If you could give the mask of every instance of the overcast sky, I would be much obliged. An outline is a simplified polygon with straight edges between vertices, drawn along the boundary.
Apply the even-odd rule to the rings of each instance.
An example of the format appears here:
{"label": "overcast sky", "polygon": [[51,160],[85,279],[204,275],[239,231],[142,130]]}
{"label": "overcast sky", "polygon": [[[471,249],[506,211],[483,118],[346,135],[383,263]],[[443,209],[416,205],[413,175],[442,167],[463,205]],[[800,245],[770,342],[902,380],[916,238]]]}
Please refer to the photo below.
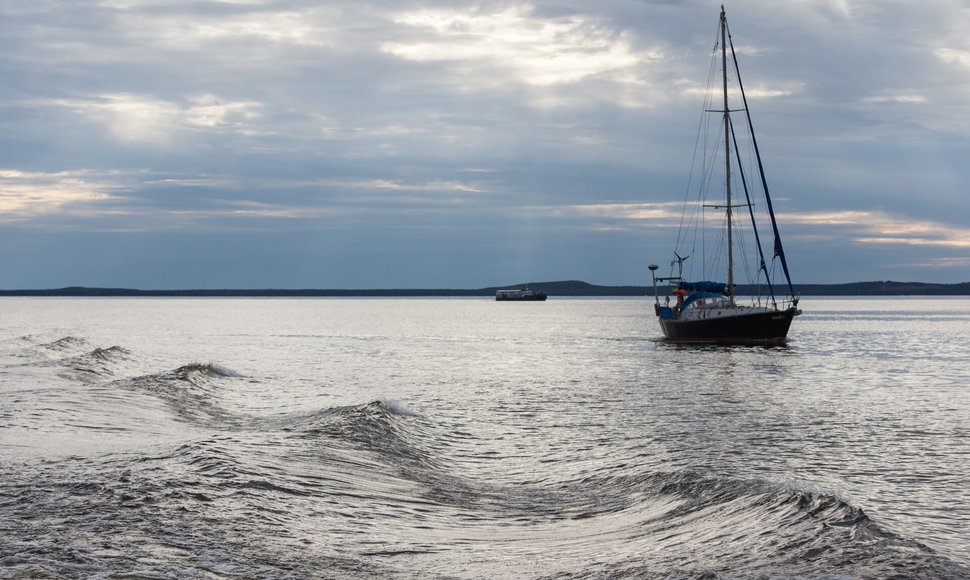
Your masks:
{"label": "overcast sky", "polygon": [[[606,284],[649,284],[648,263],[670,263],[718,18],[719,2],[694,0],[552,0],[527,3],[388,0],[0,0],[0,288],[47,288],[74,285],[144,288],[462,288],[569,279]],[[875,280],[970,282],[970,10],[965,0],[736,0],[726,7],[795,283],[827,283]]]}

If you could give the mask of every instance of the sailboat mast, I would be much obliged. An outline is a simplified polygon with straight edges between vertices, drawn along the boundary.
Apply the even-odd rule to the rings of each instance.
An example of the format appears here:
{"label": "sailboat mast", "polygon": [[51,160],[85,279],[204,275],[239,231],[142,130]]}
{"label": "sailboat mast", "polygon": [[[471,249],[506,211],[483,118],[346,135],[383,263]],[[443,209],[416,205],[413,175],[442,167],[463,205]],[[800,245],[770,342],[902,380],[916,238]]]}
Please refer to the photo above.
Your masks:
{"label": "sailboat mast", "polygon": [[726,53],[726,17],[724,7],[722,4],[720,17],[721,35],[722,59],[723,91],[725,152],[726,213],[727,227],[727,261],[728,265],[727,280],[727,288],[729,300],[733,303],[734,299],[733,252],[732,210],[731,171],[730,159],[731,155],[730,144],[730,115],[728,99],[728,87]]}

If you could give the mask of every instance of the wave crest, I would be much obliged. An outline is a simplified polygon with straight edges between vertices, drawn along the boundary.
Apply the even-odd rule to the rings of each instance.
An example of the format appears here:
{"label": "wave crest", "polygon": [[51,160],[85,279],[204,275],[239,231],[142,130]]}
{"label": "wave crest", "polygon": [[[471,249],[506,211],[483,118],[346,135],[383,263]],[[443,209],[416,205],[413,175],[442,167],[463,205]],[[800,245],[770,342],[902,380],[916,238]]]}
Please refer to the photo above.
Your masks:
{"label": "wave crest", "polygon": [[189,363],[173,370],[116,381],[116,385],[126,390],[137,391],[152,395],[165,402],[173,411],[178,419],[191,422],[206,421],[217,421],[232,426],[239,423],[239,420],[223,408],[218,400],[219,383],[226,378],[237,376],[234,372],[215,364]]}
{"label": "wave crest", "polygon": [[81,347],[87,344],[87,341],[82,338],[71,336],[66,336],[47,343],[40,344],[39,346],[47,349],[61,351]]}

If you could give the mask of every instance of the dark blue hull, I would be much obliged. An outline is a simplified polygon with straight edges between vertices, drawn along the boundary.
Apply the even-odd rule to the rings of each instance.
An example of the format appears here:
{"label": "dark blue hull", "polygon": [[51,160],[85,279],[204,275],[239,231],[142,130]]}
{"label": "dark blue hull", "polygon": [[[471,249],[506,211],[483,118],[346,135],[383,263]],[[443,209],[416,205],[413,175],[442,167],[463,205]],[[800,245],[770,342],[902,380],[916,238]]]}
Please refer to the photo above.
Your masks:
{"label": "dark blue hull", "polygon": [[673,318],[659,320],[661,328],[667,340],[674,342],[716,343],[721,344],[784,344],[793,318],[799,312],[797,308],[791,307],[785,310],[776,310],[700,320],[680,320]]}

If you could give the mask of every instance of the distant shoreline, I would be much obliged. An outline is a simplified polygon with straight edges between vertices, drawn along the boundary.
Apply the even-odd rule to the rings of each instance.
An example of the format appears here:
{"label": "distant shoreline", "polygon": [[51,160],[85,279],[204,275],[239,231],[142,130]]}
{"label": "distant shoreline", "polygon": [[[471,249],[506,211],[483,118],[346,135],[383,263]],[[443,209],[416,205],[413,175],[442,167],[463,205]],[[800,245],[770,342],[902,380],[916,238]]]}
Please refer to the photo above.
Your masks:
{"label": "distant shoreline", "polygon": [[[562,296],[592,297],[599,296],[640,296],[653,295],[653,286],[611,286],[595,285],[580,281],[561,281],[557,282],[538,282],[474,289],[198,289],[176,290],[145,290],[122,288],[70,287],[55,289],[0,290],[0,296],[23,297],[460,297],[493,296],[497,290],[526,286],[546,293],[549,297]],[[970,283],[942,284],[913,282],[875,281],[840,284],[796,284],[795,289],[800,296],[970,296]],[[752,288],[738,285],[738,295],[749,295],[755,292]],[[775,295],[784,295],[783,286],[776,286]]]}

